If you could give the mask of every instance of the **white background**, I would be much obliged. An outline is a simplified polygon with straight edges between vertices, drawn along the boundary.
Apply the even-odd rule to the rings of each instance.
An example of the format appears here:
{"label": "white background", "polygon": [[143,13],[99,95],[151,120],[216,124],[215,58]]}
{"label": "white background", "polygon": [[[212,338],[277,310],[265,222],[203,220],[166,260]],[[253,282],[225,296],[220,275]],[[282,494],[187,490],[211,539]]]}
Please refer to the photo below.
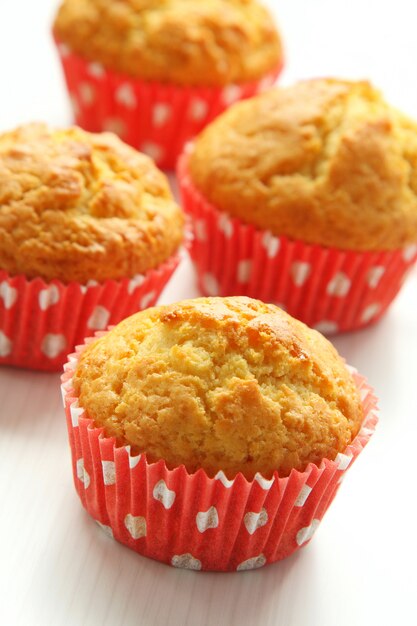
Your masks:
{"label": "white background", "polygon": [[[0,368],[0,625],[181,625],[383,626],[417,624],[417,534],[415,504],[416,494],[417,388],[417,271],[413,272],[400,297],[382,322],[370,329],[334,339],[339,350],[376,387],[382,412],[378,433],[353,467],[313,541],[290,559],[254,572],[234,574],[197,573],[182,571],[142,558],[108,538],[84,512],[72,486],[69,455],[57,376],[6,368]],[[394,104],[417,118],[417,49],[415,0],[378,1],[366,0],[292,0],[277,2],[271,0],[286,41],[287,65],[282,81],[286,84],[308,76],[331,75],[372,79]],[[56,4],[55,0],[0,0],[0,130],[25,121],[42,120],[60,126],[70,123],[70,114],[60,70],[48,31]],[[161,299],[166,302],[197,294],[191,265],[185,260]]]}

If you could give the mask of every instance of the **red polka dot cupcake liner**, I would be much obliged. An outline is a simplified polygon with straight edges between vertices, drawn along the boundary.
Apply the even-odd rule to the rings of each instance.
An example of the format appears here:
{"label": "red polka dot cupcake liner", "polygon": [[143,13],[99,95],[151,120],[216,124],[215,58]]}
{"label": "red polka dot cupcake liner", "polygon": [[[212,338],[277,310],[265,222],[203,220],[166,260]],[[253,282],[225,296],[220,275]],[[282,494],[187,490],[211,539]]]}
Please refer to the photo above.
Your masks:
{"label": "red polka dot cupcake liner", "polygon": [[358,252],[307,244],[301,241],[273,235],[268,231],[258,229],[226,214],[211,204],[194,185],[188,171],[188,154],[187,149],[178,161],[178,178],[183,208],[191,216],[194,233],[194,238],[191,249],[191,256],[197,270],[199,287],[203,294],[211,296],[245,295],[276,304],[308,325],[326,334],[332,334],[361,328],[379,320],[398,293],[409,271],[417,259],[417,244],[393,251]]}
{"label": "red polka dot cupcake liner", "polygon": [[33,369],[52,371],[61,371],[69,352],[87,336],[96,330],[107,328],[108,324],[116,324],[129,315],[153,305],[179,263],[180,253],[176,253],[157,268],[136,276],[117,281],[109,280],[99,284],[92,280],[85,285],[75,282],[64,284],[56,279],[48,283],[39,278],[29,280],[24,276],[12,276],[0,269],[0,365],[10,365]]}
{"label": "red polka dot cupcake liner", "polygon": [[85,346],[79,346],[66,363],[61,385],[66,415],[75,487],[85,509],[105,532],[141,555],[181,568],[196,570],[239,571],[254,569],[287,557],[310,541],[334,497],[345,474],[369,440],[375,429],[377,421],[377,399],[365,379],[352,369],[353,376],[362,398],[364,418],[360,431],[351,444],[333,460],[324,459],[319,466],[310,463],[304,472],[293,470],[288,477],[280,478],[277,472],[268,480],[258,473],[250,482],[241,473],[231,480],[221,471],[212,479],[201,469],[190,475],[183,466],[170,470],[163,461],[149,464],[145,454],[133,455],[129,446],[117,446],[114,438],[105,436],[102,428],[97,428],[81,406],[72,386],[73,371]]}
{"label": "red polka dot cupcake liner", "polygon": [[98,63],[88,61],[72,52],[67,45],[56,41],[69,93],[71,98],[75,120],[78,125],[91,132],[111,131],[120,136],[122,140],[152,157],[159,167],[169,169],[174,168],[176,161],[186,142],[196,135],[210,122],[234,102],[253,96],[272,86],[283,67],[278,67],[259,80],[220,87],[185,87],[141,80],[108,70]]}

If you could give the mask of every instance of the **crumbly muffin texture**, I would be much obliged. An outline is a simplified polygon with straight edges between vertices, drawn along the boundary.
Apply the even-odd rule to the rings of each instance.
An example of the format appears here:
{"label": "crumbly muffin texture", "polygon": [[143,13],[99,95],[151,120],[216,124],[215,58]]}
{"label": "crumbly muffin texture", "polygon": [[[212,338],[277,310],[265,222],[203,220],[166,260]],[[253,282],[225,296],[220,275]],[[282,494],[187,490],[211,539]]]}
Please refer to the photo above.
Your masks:
{"label": "crumbly muffin texture", "polygon": [[116,136],[109,134],[93,135],[76,128],[53,130],[40,123],[20,127],[13,131],[0,135],[0,267],[13,275],[24,274],[29,278],[40,277],[47,281],[57,278],[65,283],[75,280],[85,284],[89,280],[101,281],[129,277],[156,267],[176,251],[182,239],[183,215],[171,196],[167,180],[148,157],[123,144]]}
{"label": "crumbly muffin texture", "polygon": [[202,298],[149,309],[126,319],[106,335],[87,346],[81,356],[73,380],[79,403],[98,426],[104,427],[106,435],[116,437],[119,444],[131,444],[133,452],[146,452],[149,461],[164,459],[170,468],[184,464],[190,473],[202,468],[212,477],[221,469],[230,479],[240,471],[250,480],[258,472],[269,478],[276,469],[281,476],[287,476],[293,468],[302,471],[310,461],[319,464],[323,458],[332,459],[350,443],[358,431],[363,417],[361,402],[353,379],[333,346],[321,335],[288,315],[277,307],[244,297]]}
{"label": "crumbly muffin texture", "polygon": [[57,38],[68,45],[77,53],[110,69],[138,78],[174,83],[180,85],[196,85],[219,86],[234,82],[243,82],[257,79],[281,64],[282,52],[280,39],[268,10],[254,0],[64,0],[55,19],[54,31]]}
{"label": "crumbly muffin texture", "polygon": [[197,140],[189,160],[189,168],[192,180],[205,197],[219,209],[263,229],[269,229],[275,234],[326,246],[360,251],[398,249],[417,240],[417,124],[389,106],[378,91],[366,82],[352,82],[328,79],[318,79],[299,83],[289,88],[274,89],[265,94],[234,106],[208,126]]}

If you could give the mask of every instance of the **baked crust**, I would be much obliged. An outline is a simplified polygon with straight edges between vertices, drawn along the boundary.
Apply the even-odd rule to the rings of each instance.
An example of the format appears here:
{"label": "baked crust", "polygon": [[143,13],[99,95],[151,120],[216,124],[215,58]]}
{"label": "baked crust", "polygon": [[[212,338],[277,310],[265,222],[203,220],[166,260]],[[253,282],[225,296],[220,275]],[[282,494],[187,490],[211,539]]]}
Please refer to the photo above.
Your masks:
{"label": "baked crust", "polygon": [[282,62],[282,51],[280,38],[268,11],[254,0],[141,0],[64,0],[56,16],[54,31],[57,38],[71,47],[73,51],[92,61],[99,62],[108,68],[133,77],[185,85],[219,86],[234,82],[245,82],[260,78]]}
{"label": "baked crust", "polygon": [[154,268],[174,253],[180,244],[183,236],[183,214],[172,198],[167,180],[148,157],[123,144],[116,136],[109,134],[93,135],[76,128],[52,130],[41,124],[30,124],[0,135],[0,267],[13,275],[24,274],[29,278],[40,277],[47,281],[57,278],[63,282],[95,280],[99,282],[133,276]]}
{"label": "baked crust", "polygon": [[189,163],[192,180],[205,197],[219,209],[274,234],[332,247],[362,251],[398,249],[417,240],[417,125],[385,103],[380,93],[367,83],[325,79],[318,79],[299,83],[289,88],[275,89],[263,95],[235,105],[206,128],[196,141]]}
{"label": "baked crust", "polygon": [[225,298],[201,298],[149,309],[126,319],[106,335],[87,346],[78,363],[73,382],[80,404],[97,425],[104,427],[107,436],[115,436],[119,444],[130,444],[134,452],[146,452],[150,461],[164,459],[170,468],[184,464],[190,473],[202,467],[212,477],[221,469],[230,478],[241,472],[250,480],[258,472],[269,478],[275,469],[284,477],[293,469],[304,470],[308,462],[319,463],[324,458],[332,459],[349,444],[358,432],[363,416],[359,395],[351,375],[334,348],[323,336],[288,315],[277,307],[244,297]]}

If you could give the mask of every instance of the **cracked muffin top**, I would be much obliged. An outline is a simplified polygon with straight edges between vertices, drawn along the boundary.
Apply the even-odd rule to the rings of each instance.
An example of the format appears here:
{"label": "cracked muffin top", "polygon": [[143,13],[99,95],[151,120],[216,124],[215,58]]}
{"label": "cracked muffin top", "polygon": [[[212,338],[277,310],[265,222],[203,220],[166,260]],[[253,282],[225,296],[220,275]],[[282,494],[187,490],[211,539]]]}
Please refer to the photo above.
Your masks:
{"label": "cracked muffin top", "polygon": [[368,83],[326,79],[318,79],[299,83],[289,88],[274,89],[263,95],[235,105],[206,128],[195,142],[188,164],[192,180],[205,197],[219,209],[246,222],[280,235],[314,244],[361,251],[398,249],[417,240],[417,124],[389,106],[378,91]]}
{"label": "cracked muffin top", "polygon": [[149,158],[124,144],[113,134],[90,134],[77,128],[53,130],[42,124],[30,124],[0,135],[0,267],[13,275],[22,274],[29,278],[40,277],[47,281],[57,278],[65,283],[75,280],[85,284],[89,280],[101,281],[130,277],[156,267],[174,253],[182,241],[183,231],[183,214],[173,199],[166,179]]}
{"label": "cracked muffin top", "polygon": [[64,0],[58,12],[54,26],[55,36],[77,53],[110,69],[138,78],[188,85],[222,86],[232,82],[245,82],[257,79],[282,64],[282,51],[280,39],[270,14],[263,6],[254,0],[150,0]]}
{"label": "cracked muffin top", "polygon": [[149,461],[164,459],[170,469],[183,464],[190,473],[202,468],[212,477],[221,469],[230,479],[240,471],[250,480],[258,472],[269,478],[276,469],[281,476],[287,476],[293,468],[303,471],[310,461],[319,464],[323,458],[332,459],[349,444],[358,432],[363,416],[361,402],[352,376],[332,345],[320,334],[294,319],[277,307],[244,297],[201,298],[149,309],[126,319],[107,334],[87,346],[81,356],[72,382],[81,406],[97,426],[103,427],[107,436],[115,436],[120,445],[130,444],[134,453],[146,452]]}

